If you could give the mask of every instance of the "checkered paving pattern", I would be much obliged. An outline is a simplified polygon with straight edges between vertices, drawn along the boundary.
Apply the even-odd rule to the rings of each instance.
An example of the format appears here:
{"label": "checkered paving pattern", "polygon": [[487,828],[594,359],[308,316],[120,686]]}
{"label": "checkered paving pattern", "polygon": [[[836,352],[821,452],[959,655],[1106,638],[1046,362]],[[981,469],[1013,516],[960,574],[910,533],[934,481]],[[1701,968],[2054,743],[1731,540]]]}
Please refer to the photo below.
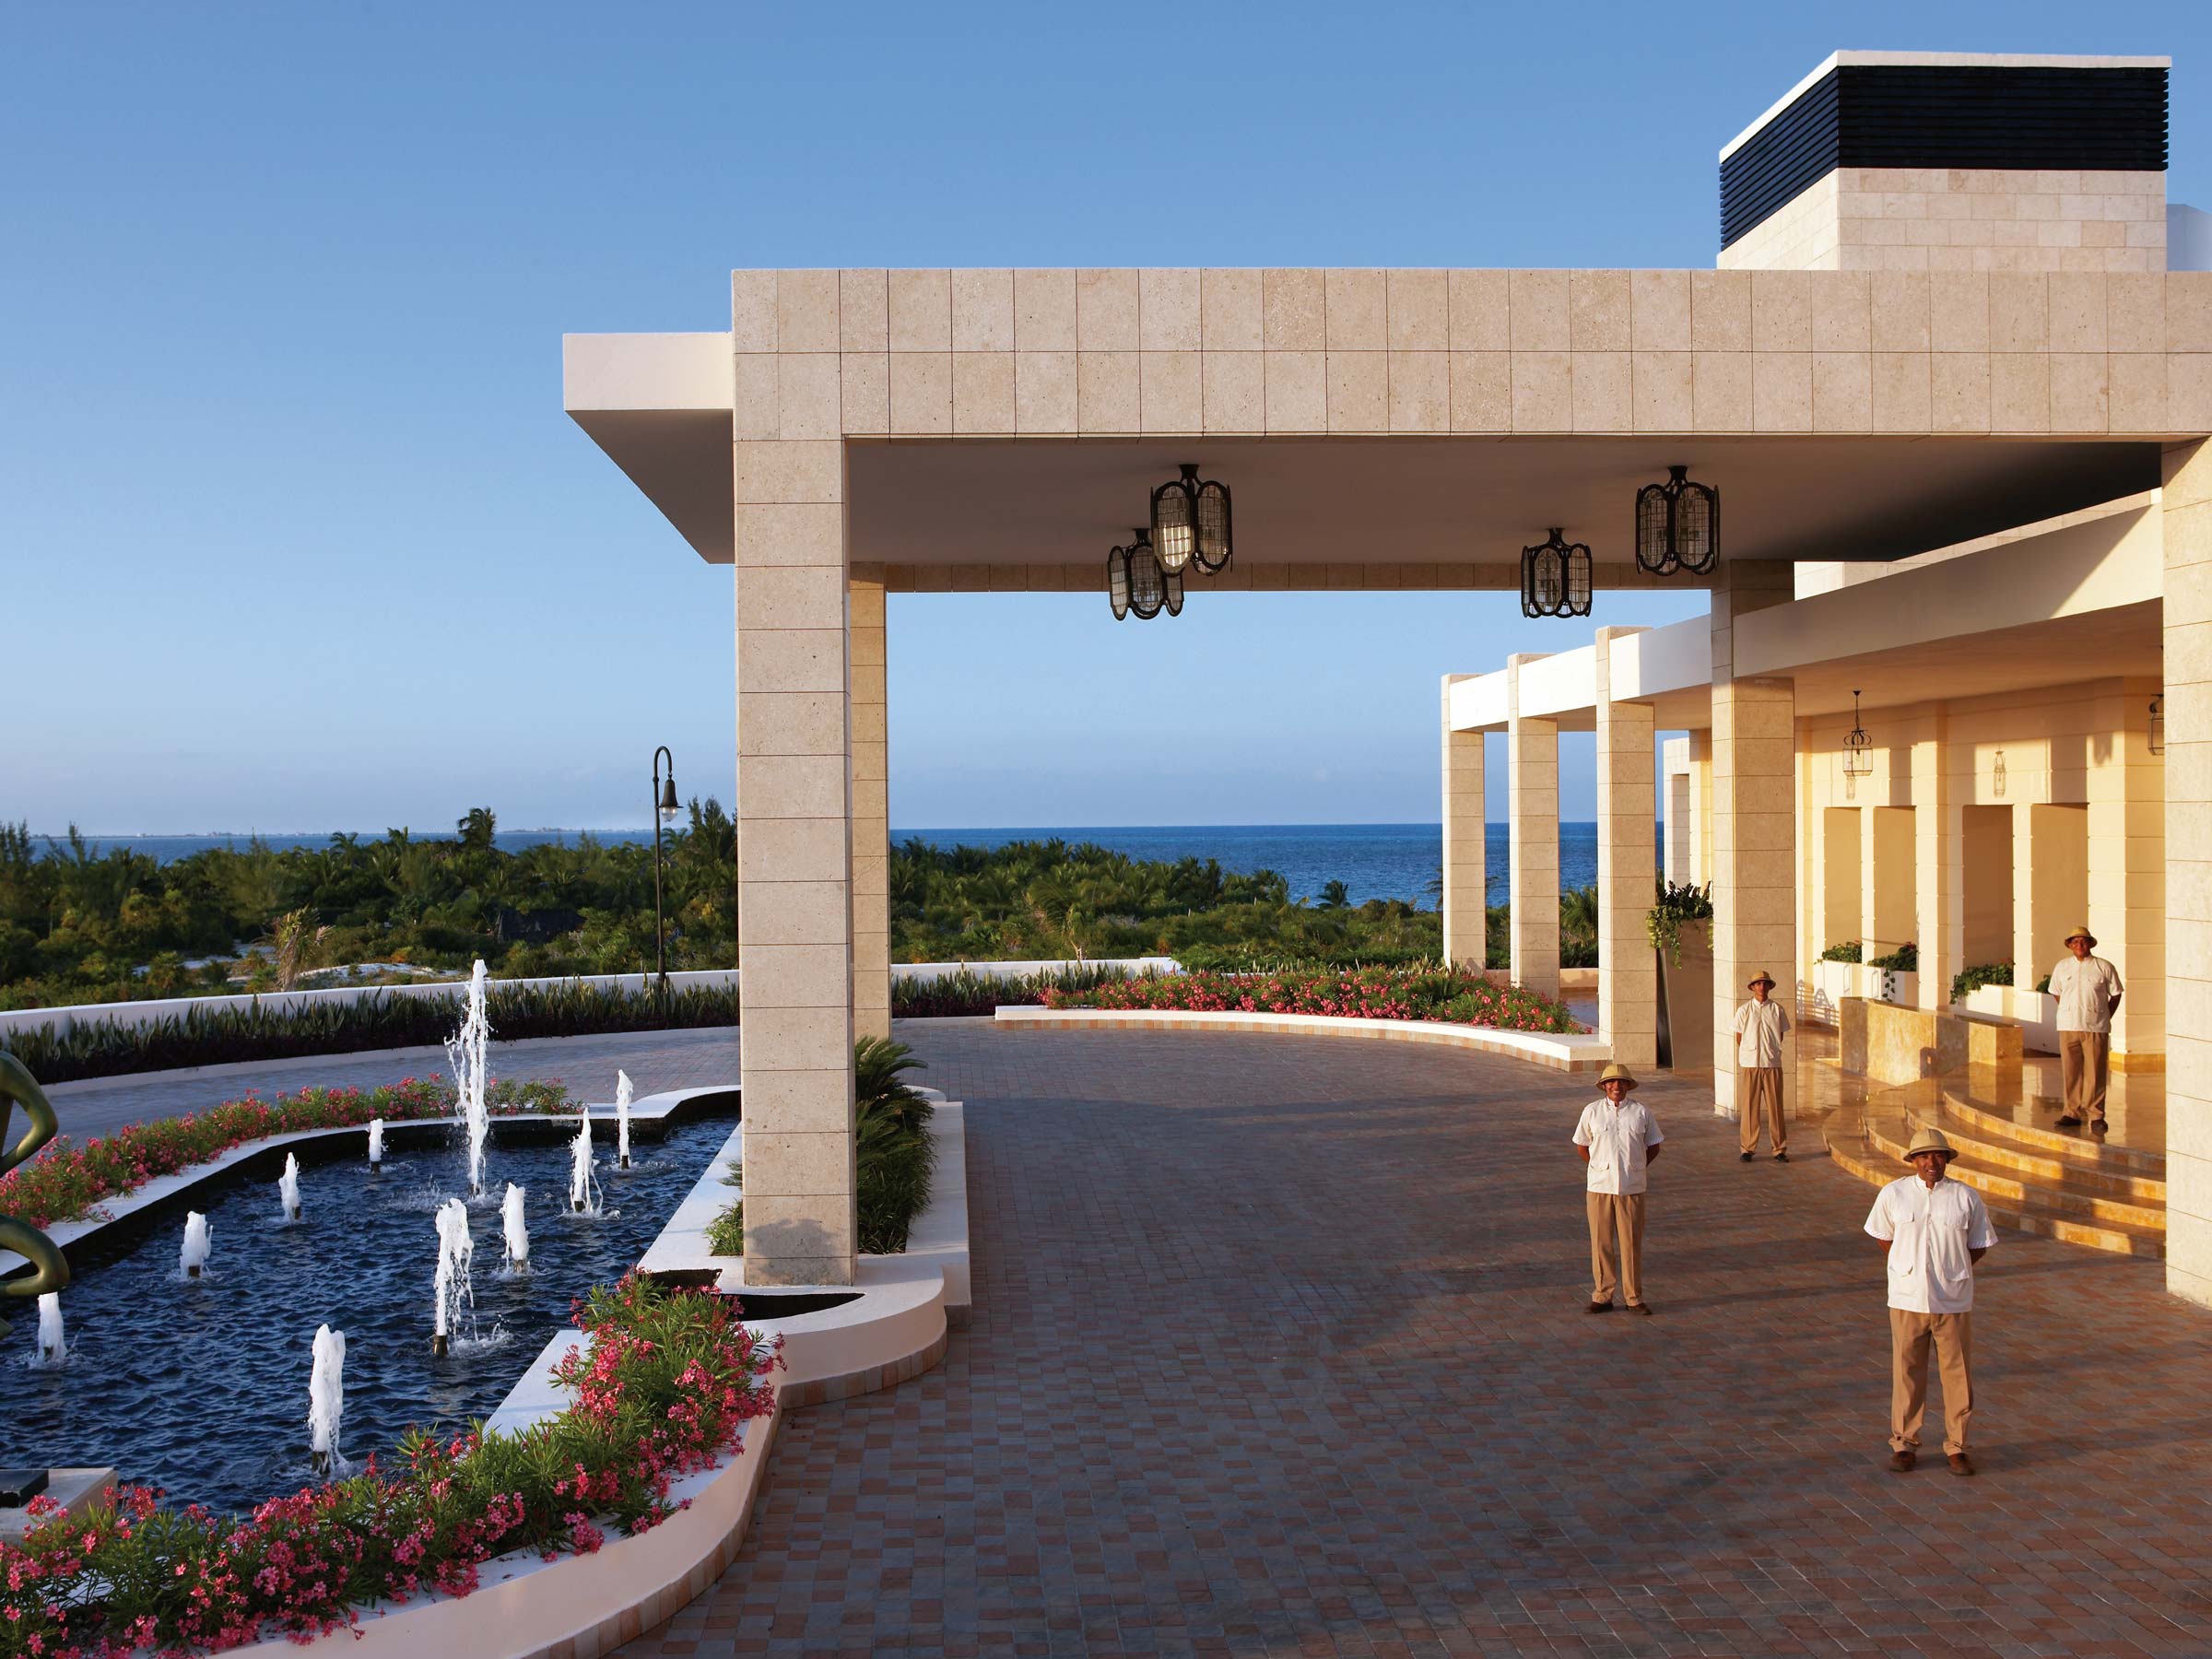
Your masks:
{"label": "checkered paving pattern", "polygon": [[1984,1265],[1976,1324],[1978,1479],[1952,1479],[1937,1456],[1906,1477],[1887,1474],[1888,1339],[1878,1250],[1858,1231],[1871,1194],[1800,1142],[1791,1164],[1742,1163],[1705,1090],[1657,1080],[1644,1089],[1670,1139],[1653,1175],[1644,1279],[1658,1316],[1591,1318],[1580,1166],[1566,1140],[1590,1084],[1503,1057],[1310,1039],[1122,1032],[1005,1032],[977,1021],[900,1025],[967,1114],[976,1312],[939,1370],[888,1393],[795,1412],[783,1427],[744,1553],[711,1593],[624,1652],[633,1654],[2204,1654],[2211,1652],[2212,1315],[2166,1297],[2157,1266],[2008,1232]]}

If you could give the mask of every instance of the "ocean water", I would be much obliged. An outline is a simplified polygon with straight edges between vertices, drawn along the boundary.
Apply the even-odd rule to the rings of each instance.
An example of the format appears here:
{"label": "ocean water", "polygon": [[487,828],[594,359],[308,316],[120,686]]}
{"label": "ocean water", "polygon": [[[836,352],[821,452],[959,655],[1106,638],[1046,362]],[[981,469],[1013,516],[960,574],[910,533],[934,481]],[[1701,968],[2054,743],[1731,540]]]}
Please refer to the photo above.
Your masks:
{"label": "ocean water", "polygon": [[[966,828],[893,829],[894,841],[916,838],[935,845],[994,848],[1015,841],[1059,838],[1072,843],[1091,842],[1140,860],[1218,859],[1225,869],[1243,874],[1269,868],[1284,877],[1293,898],[1316,898],[1329,880],[1342,880],[1354,904],[1371,899],[1399,899],[1428,909],[1437,902],[1430,888],[1441,869],[1441,825],[1430,824]],[[164,863],[212,847],[248,844],[248,834],[105,836],[91,840],[96,851],[125,846]],[[1562,822],[1559,828],[1560,879],[1568,889],[1595,883],[1595,823]],[[1508,863],[1506,825],[1487,825],[1486,861],[1489,902],[1505,902]],[[496,842],[510,852],[543,843],[572,844],[580,830],[500,830]],[[331,837],[325,832],[262,835],[260,840],[277,849],[325,846]],[[650,830],[592,831],[602,841],[649,841]]]}

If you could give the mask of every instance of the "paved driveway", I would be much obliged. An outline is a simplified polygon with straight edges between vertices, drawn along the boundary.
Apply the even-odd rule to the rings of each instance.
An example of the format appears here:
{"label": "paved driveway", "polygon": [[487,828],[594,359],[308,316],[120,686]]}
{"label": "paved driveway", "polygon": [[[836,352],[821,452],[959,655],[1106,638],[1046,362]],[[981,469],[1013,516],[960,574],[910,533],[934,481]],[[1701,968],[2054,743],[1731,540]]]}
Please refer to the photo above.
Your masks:
{"label": "paved driveway", "polygon": [[799,1412],[787,1423],[745,1552],[716,1587],[631,1653],[2211,1653],[2212,1315],[2166,1298],[2157,1266],[2008,1234],[1986,1265],[1977,1335],[1979,1479],[1886,1474],[1887,1338],[1878,1257],[1857,1231],[1870,1195],[1816,1156],[1745,1166],[1695,1090],[1660,1083],[1646,1090],[1671,1138],[1655,1177],[1645,1279],[1657,1318],[1590,1318],[1579,1167],[1565,1139],[1589,1088],[1509,1059],[1316,1040],[1127,1033],[1010,1033],[964,1021],[905,1024],[935,1084],[966,1100],[977,1315],[937,1371],[890,1393]]}

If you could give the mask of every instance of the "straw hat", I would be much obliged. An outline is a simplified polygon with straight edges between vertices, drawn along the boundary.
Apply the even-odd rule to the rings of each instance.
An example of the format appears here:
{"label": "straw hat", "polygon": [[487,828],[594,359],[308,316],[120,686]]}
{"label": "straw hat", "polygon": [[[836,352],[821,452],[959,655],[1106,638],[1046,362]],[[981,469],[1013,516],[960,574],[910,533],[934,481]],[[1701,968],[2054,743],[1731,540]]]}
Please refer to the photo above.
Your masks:
{"label": "straw hat", "polygon": [[1771,990],[1774,988],[1777,982],[1763,968],[1759,974],[1747,982],[1747,989],[1763,983]]}
{"label": "straw hat", "polygon": [[1924,1152],[1940,1152],[1948,1157],[1956,1157],[1956,1151],[1942,1131],[1924,1125],[1917,1131],[1904,1155],[1906,1161]]}
{"label": "straw hat", "polygon": [[1600,1075],[1599,1081],[1601,1085],[1607,1082],[1619,1081],[1631,1089],[1636,1087],[1638,1081],[1625,1065],[1616,1062],[1607,1064]]}
{"label": "straw hat", "polygon": [[2080,924],[2074,928],[2064,937],[2063,943],[2070,944],[2077,937],[2085,939],[2091,950],[2097,947],[2098,941],[2086,924]]}

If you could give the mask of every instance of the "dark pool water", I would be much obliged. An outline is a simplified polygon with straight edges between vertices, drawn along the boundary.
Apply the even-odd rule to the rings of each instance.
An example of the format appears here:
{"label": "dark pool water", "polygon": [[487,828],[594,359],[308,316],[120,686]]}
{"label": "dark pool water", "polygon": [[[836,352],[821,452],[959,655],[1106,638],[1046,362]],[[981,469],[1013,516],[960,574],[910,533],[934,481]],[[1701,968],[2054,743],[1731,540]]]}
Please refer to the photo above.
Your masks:
{"label": "dark pool water", "polygon": [[588,1286],[618,1278],[641,1255],[735,1126],[735,1111],[675,1126],[662,1141],[634,1140],[632,1171],[611,1171],[611,1135],[601,1136],[597,1170],[611,1218],[581,1221],[567,1216],[568,1147],[496,1137],[488,1158],[488,1183],[497,1195],[510,1180],[525,1187],[532,1272],[505,1277],[498,1203],[470,1209],[479,1330],[507,1336],[436,1359],[430,1353],[436,1204],[465,1192],[465,1161],[440,1129],[432,1144],[394,1145],[382,1175],[370,1176],[360,1136],[325,1143],[346,1156],[302,1165],[302,1222],[282,1225],[273,1168],[196,1192],[188,1204],[209,1216],[214,1251],[207,1277],[192,1283],[177,1268],[184,1209],[163,1214],[140,1239],[85,1255],[62,1297],[70,1357],[61,1369],[32,1368],[36,1312],[22,1305],[0,1354],[0,1465],[112,1465],[124,1479],[160,1487],[171,1500],[237,1511],[311,1481],[306,1419],[312,1333],[324,1322],[347,1335],[342,1453],[353,1463],[390,1450],[409,1424],[451,1429],[496,1408]]}

